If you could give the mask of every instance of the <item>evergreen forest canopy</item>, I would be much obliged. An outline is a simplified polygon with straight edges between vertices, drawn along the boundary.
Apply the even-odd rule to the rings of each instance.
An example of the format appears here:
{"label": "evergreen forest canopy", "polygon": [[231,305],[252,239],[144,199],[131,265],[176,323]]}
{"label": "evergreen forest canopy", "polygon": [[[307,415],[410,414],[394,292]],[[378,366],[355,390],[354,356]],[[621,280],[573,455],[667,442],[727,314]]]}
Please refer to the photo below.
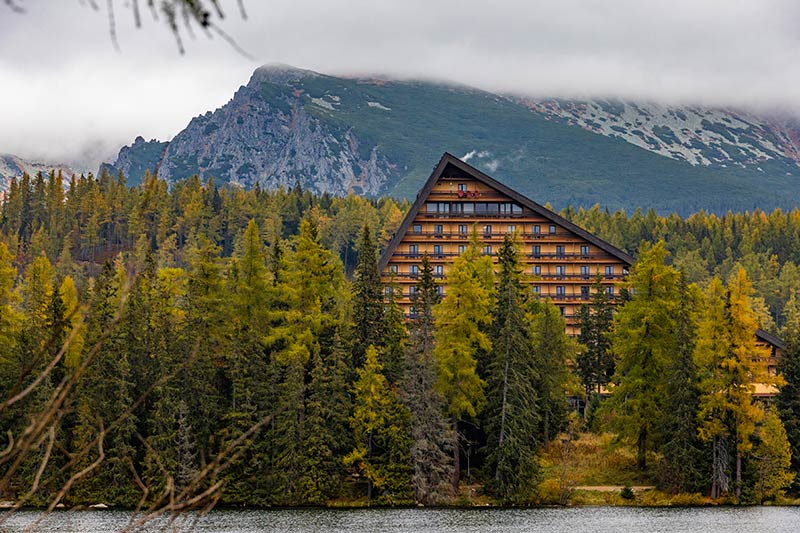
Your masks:
{"label": "evergreen forest canopy", "polygon": [[[652,472],[662,490],[701,493],[738,502],[763,502],[797,490],[795,474],[800,473],[800,212],[670,215],[566,209],[562,215],[638,257],[614,313],[599,283],[581,313],[581,337],[568,338],[558,309],[527,291],[518,246],[509,235],[494,267],[476,237],[447,274],[447,298],[441,299],[430,263],[424,258],[414,304],[418,316],[406,322],[377,269],[378,256],[410,205],[385,198],[316,196],[299,189],[267,191],[214,186],[195,177],[170,186],[148,175],[136,188],[106,173],[73,178],[67,185],[59,174],[27,176],[11,183],[0,214],[0,496],[25,504],[107,504],[145,507],[153,514],[216,504],[293,505],[365,500],[385,504],[458,502],[460,483],[477,480],[497,502],[515,505],[564,502],[546,491],[550,473],[539,459],[542,451],[578,429],[611,430],[637,450],[637,467]],[[780,363],[781,377],[768,376],[753,355],[765,357],[754,344],[758,326],[784,335],[789,349]],[[754,402],[750,393],[752,378],[781,390],[772,404]],[[584,418],[578,419],[567,402],[568,395],[589,401]],[[612,397],[601,402],[599,391],[609,388]]]}

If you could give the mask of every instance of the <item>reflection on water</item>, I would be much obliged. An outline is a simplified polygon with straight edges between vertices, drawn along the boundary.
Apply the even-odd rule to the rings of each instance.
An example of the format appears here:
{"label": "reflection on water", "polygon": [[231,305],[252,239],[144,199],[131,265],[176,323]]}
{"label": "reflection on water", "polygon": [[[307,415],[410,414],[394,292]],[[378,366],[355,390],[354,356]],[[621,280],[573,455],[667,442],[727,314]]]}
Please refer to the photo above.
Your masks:
{"label": "reflection on water", "polygon": [[[725,508],[631,508],[585,507],[573,508],[514,510],[510,509],[388,509],[358,510],[296,509],[266,510],[216,510],[202,518],[186,516],[171,524],[167,519],[154,521],[138,531],[256,532],[273,531],[305,533],[314,532],[376,532],[396,533],[404,531],[463,533],[474,532],[540,531],[573,533],[596,532],[744,532],[749,533],[800,532],[800,508],[779,507]],[[130,513],[114,510],[102,511],[56,512],[43,521],[37,531],[78,533],[87,532],[117,531],[126,527],[131,519]],[[22,510],[0,524],[0,531],[22,531],[41,516],[36,512]]]}

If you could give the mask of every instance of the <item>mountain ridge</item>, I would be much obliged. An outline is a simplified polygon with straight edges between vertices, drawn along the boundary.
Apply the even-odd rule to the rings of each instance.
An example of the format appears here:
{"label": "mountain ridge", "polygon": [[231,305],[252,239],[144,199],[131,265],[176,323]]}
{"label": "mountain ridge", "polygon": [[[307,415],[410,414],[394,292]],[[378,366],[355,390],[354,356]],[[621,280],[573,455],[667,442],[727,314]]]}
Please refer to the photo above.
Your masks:
{"label": "mountain ridge", "polygon": [[508,96],[456,84],[363,77],[336,77],[283,65],[266,65],[258,68],[224,106],[196,117],[168,143],[139,139],[121,150],[116,162],[102,167],[109,171],[122,170],[135,184],[147,168],[170,183],[194,174],[245,187],[290,187],[298,184],[319,193],[381,195],[412,198],[443,152],[452,152],[539,202],[586,207],[598,203],[611,209],[652,207],[661,212],[723,211],[794,206],[800,187],[800,130],[789,120],[782,131],[753,115],[695,107],[665,106],[607,100],[576,101]]}

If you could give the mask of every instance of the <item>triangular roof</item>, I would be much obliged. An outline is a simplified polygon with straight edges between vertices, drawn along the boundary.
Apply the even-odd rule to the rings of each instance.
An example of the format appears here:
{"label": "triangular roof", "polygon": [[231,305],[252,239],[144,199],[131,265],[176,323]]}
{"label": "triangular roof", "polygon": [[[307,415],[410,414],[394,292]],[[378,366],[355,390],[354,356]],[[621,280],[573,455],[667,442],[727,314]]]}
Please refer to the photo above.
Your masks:
{"label": "triangular roof", "polygon": [[434,187],[448,166],[452,166],[509,197],[528,209],[574,233],[630,266],[636,261],[632,256],[597,237],[557,214],[517,192],[449,153],[445,152],[430,176],[418,194],[414,203],[388,245],[379,262],[379,270],[383,271],[396,248],[402,240],[410,225],[417,215]]}
{"label": "triangular roof", "polygon": [[786,350],[786,345],[784,341],[780,338],[760,328],[758,328],[756,332],[756,337],[761,340],[782,350]]}

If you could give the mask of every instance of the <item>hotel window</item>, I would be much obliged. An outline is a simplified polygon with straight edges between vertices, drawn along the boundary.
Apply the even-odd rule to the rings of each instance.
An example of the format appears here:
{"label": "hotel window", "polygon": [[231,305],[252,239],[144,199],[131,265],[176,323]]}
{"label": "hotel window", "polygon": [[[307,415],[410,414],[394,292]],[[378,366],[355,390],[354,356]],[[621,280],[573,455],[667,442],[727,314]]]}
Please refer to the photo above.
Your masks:
{"label": "hotel window", "polygon": [[610,265],[609,266],[605,266],[605,276],[606,276],[610,277],[614,275],[614,267]]}
{"label": "hotel window", "polygon": [[588,286],[581,286],[581,299],[583,300],[587,300],[589,299],[590,291],[590,287]]}
{"label": "hotel window", "polygon": [[413,224],[413,230],[412,228],[413,233],[418,234],[420,234],[422,231],[422,225],[420,224]]}
{"label": "hotel window", "polygon": [[438,224],[434,225],[434,236],[436,236],[441,237],[443,233],[443,227],[441,224]]}
{"label": "hotel window", "polygon": [[588,245],[582,245],[580,249],[581,256],[586,257],[588,257],[590,254]]}
{"label": "hotel window", "polygon": [[412,317],[416,316],[416,310],[414,306],[410,306],[409,309],[409,315]]}
{"label": "hotel window", "polygon": [[562,245],[558,245],[560,246],[556,246],[556,256],[559,257],[564,257],[565,255],[565,247]]}
{"label": "hotel window", "polygon": [[434,245],[434,255],[440,257],[443,255],[443,249],[442,245]]}
{"label": "hotel window", "polygon": [[508,225],[507,228],[507,232],[508,234],[512,234],[516,233],[516,225]]}
{"label": "hotel window", "polygon": [[394,265],[389,265],[389,272],[393,274],[397,274],[398,272],[398,265],[392,264]]}
{"label": "hotel window", "polygon": [[466,192],[467,190],[467,184],[465,183],[459,183],[458,186],[458,191],[461,192]]}
{"label": "hotel window", "polygon": [[566,314],[566,308],[564,306],[560,306],[559,308],[561,316],[565,316]]}
{"label": "hotel window", "polygon": [[409,247],[409,254],[412,255],[417,255],[418,253],[418,245],[416,244],[410,244]]}
{"label": "hotel window", "polygon": [[556,226],[554,225],[550,225],[549,228],[549,233],[551,234],[555,234],[556,232]]}
{"label": "hotel window", "polygon": [[565,274],[565,266],[561,265],[557,265],[556,268],[556,276],[563,279],[563,278]]}
{"label": "hotel window", "polygon": [[461,204],[461,211],[465,214],[469,215],[474,214],[475,210],[475,204],[471,202],[467,203],[465,203]]}
{"label": "hotel window", "polygon": [[582,278],[587,280],[590,276],[590,267],[587,265],[582,265],[580,268],[580,273]]}
{"label": "hotel window", "polygon": [[614,287],[612,286],[607,286],[606,289],[606,294],[610,296],[613,296],[614,294]]}
{"label": "hotel window", "polygon": [[459,255],[464,253],[466,248],[466,245],[458,245],[458,253]]}
{"label": "hotel window", "polygon": [[436,291],[440,296],[445,294],[444,293],[443,286],[439,285],[436,286]]}
{"label": "hotel window", "polygon": [[409,268],[409,274],[411,278],[417,277],[419,273],[419,269],[418,265],[411,265]]}
{"label": "hotel window", "polygon": [[486,255],[491,255],[492,253],[492,246],[490,245],[485,245],[483,249],[483,254]]}
{"label": "hotel window", "polygon": [[539,265],[534,265],[532,269],[533,274],[536,275],[541,275],[541,266]]}
{"label": "hotel window", "polygon": [[540,245],[533,245],[532,248],[532,255],[535,257],[540,257],[541,253],[541,249]]}
{"label": "hotel window", "polygon": [[416,294],[416,286],[412,285],[413,286],[409,286],[409,296],[412,296]]}
{"label": "hotel window", "polygon": [[385,294],[386,296],[390,296],[393,292],[393,288],[391,286],[387,286],[386,288],[385,286]]}
{"label": "hotel window", "polygon": [[524,212],[523,211],[522,207],[516,204],[513,204],[512,207],[512,213],[515,214],[520,215]]}
{"label": "hotel window", "polygon": [[434,275],[439,277],[443,276],[443,266],[441,265],[436,265],[434,268]]}
{"label": "hotel window", "polygon": [[431,202],[426,204],[426,212],[429,213],[437,213],[438,211],[438,204],[436,203]]}
{"label": "hotel window", "polygon": [[483,235],[487,237],[491,237],[492,233],[492,226],[490,225],[484,225],[483,228]]}
{"label": "hotel window", "polygon": [[463,225],[458,225],[458,234],[462,236],[467,235],[468,231],[468,229],[467,225],[461,224]]}
{"label": "hotel window", "polygon": [[532,228],[532,233],[535,235],[537,235],[541,234],[541,226],[539,225],[533,225]]}
{"label": "hotel window", "polygon": [[535,286],[532,286],[532,290],[533,294],[539,295],[541,292],[541,287],[537,285],[533,285]]}
{"label": "hotel window", "polygon": [[565,295],[565,287],[563,286],[556,286],[556,296],[559,297],[564,297]]}

